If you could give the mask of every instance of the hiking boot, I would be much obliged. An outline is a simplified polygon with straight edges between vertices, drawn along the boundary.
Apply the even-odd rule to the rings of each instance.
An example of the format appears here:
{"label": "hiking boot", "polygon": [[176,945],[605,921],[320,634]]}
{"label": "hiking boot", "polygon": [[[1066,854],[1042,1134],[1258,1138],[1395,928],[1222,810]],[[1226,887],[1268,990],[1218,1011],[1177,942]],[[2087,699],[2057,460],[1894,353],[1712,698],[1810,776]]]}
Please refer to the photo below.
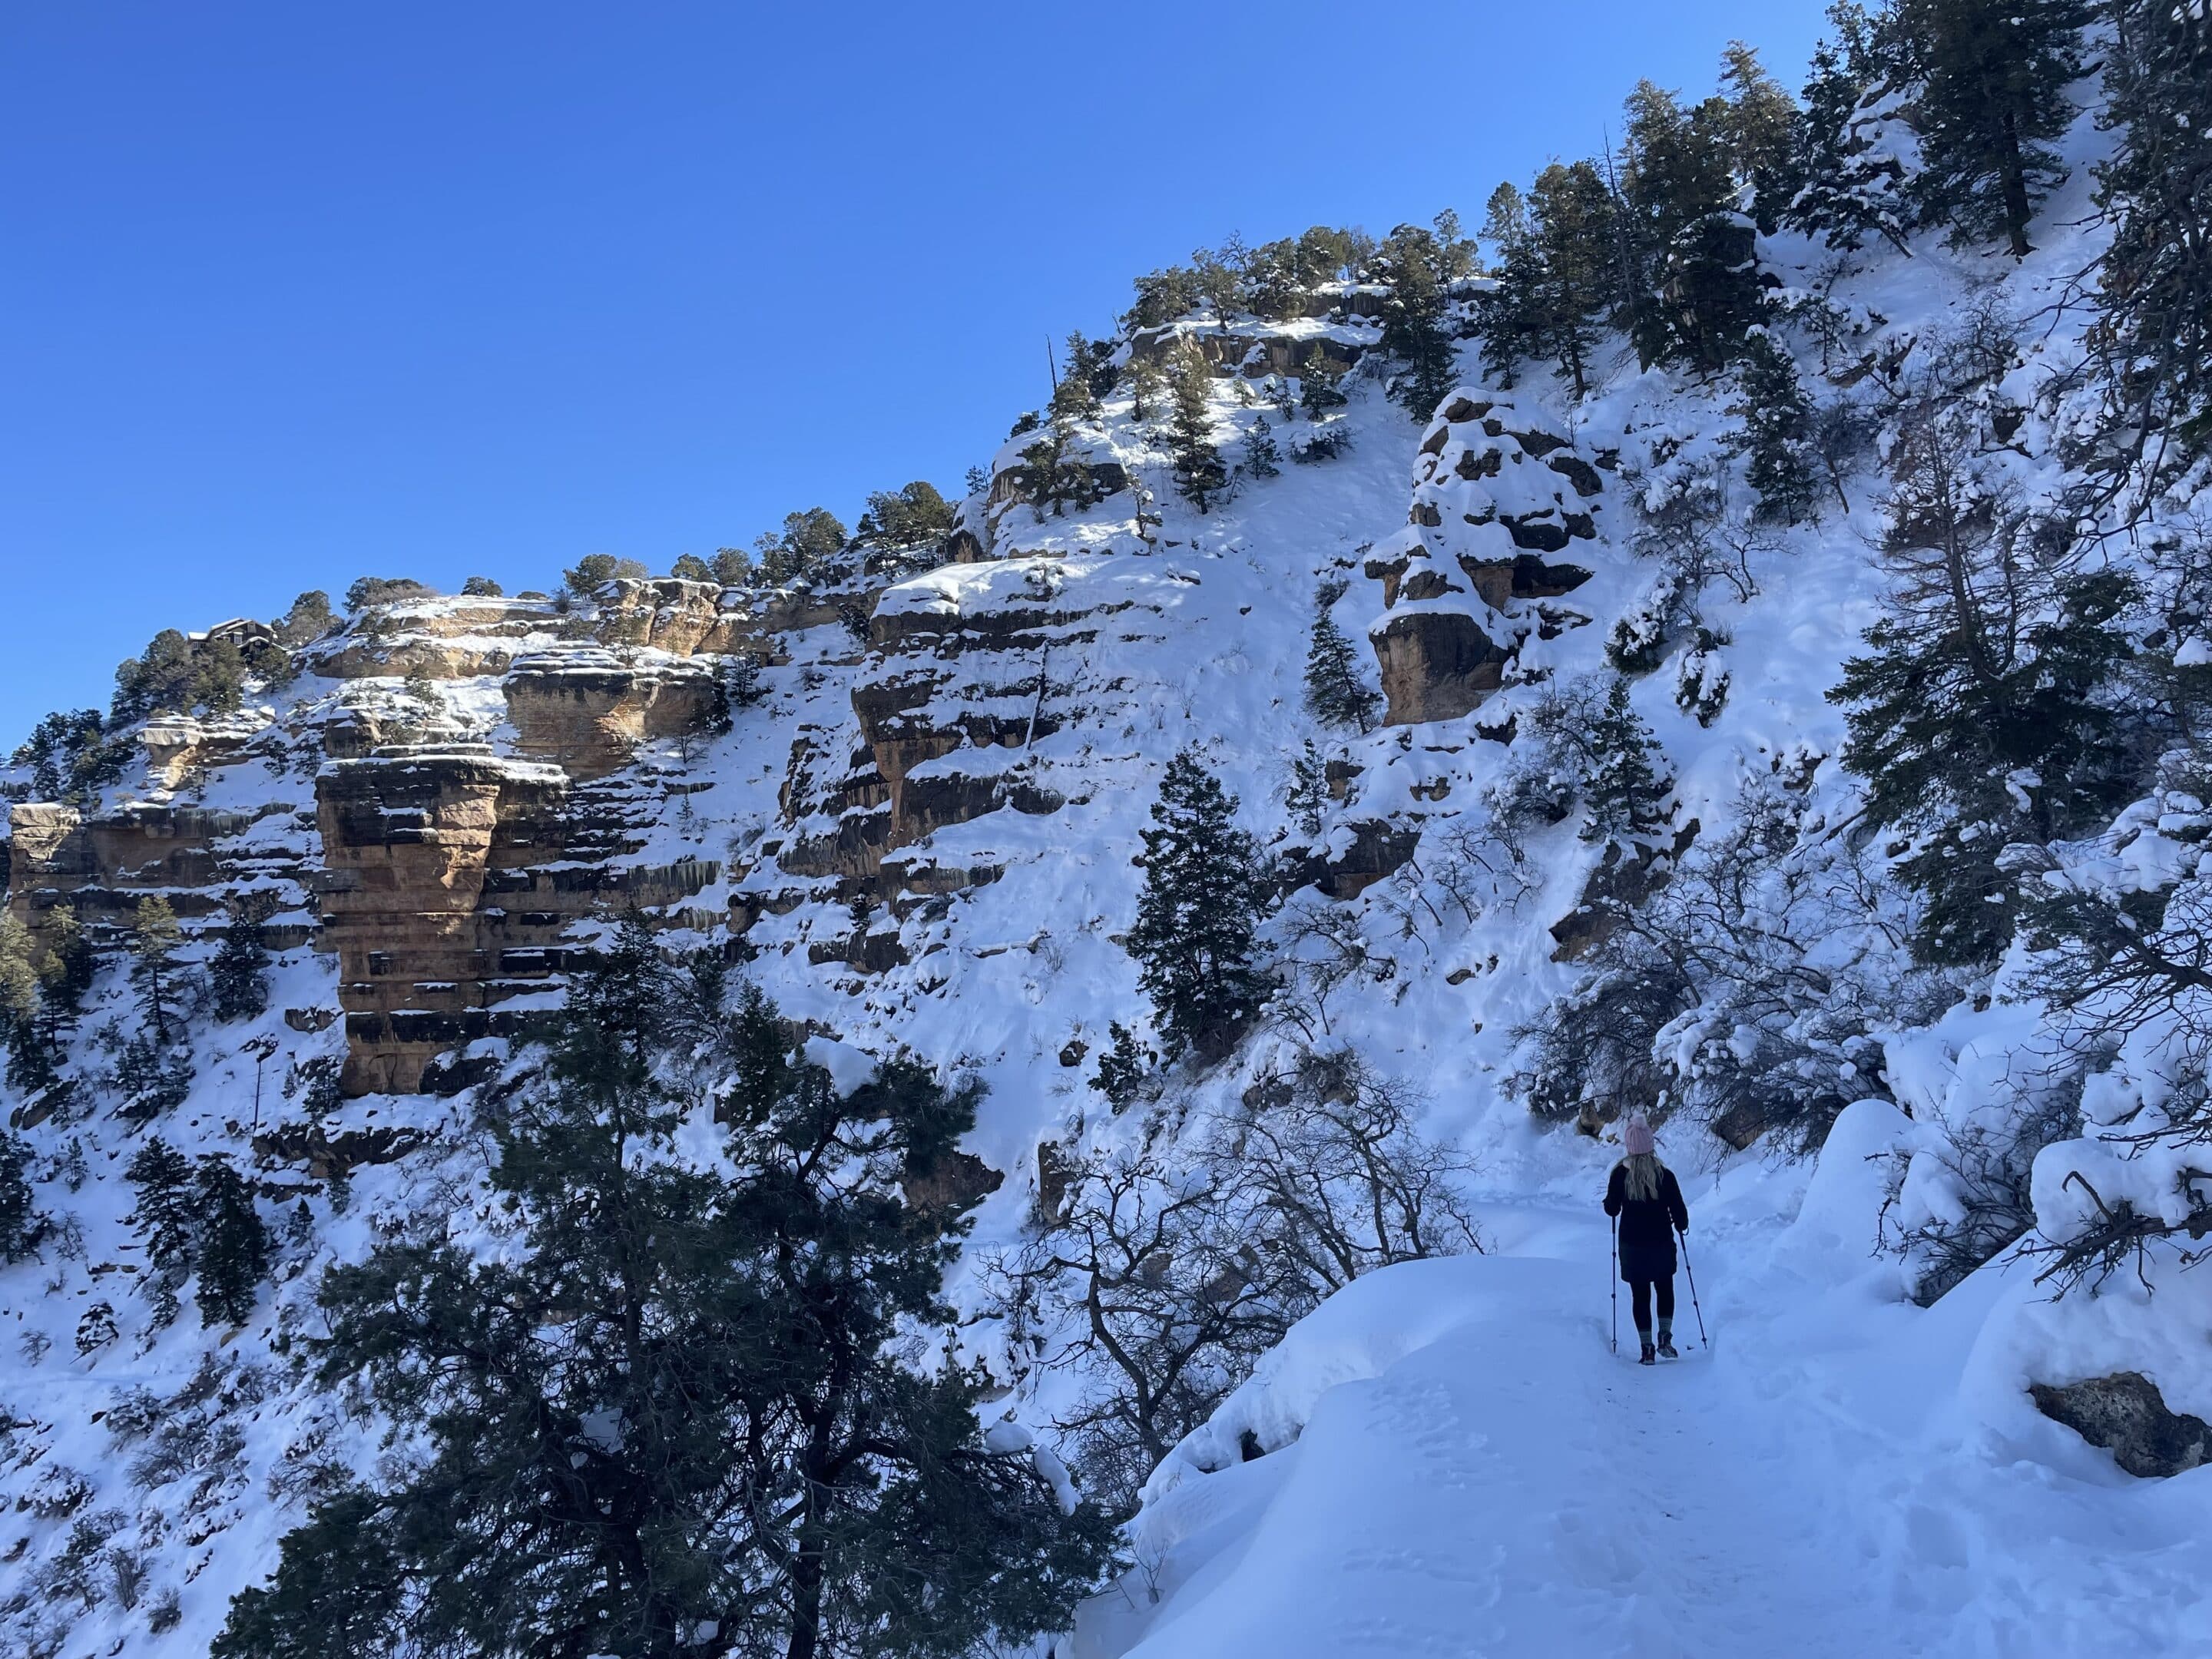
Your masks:
{"label": "hiking boot", "polygon": [[1669,1359],[1674,1359],[1679,1357],[1669,1335],[1662,1334],[1659,1340],[1656,1351],[1659,1357]]}
{"label": "hiking boot", "polygon": [[1641,1352],[1639,1363],[1644,1365],[1652,1365],[1656,1364],[1655,1351],[1654,1345],[1647,1340],[1641,1344]]}

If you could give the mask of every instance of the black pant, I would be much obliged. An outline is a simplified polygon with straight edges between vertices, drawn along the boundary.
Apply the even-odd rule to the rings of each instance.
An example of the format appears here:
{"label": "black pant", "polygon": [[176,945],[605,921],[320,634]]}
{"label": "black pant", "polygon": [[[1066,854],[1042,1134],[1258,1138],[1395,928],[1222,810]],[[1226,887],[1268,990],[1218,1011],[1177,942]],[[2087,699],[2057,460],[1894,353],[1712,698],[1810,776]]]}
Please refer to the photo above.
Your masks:
{"label": "black pant", "polygon": [[1651,1299],[1655,1284],[1657,1291],[1657,1313],[1659,1322],[1670,1329],[1674,1311],[1674,1295],[1672,1276],[1670,1273],[1666,1278],[1656,1280],[1631,1279],[1632,1312],[1635,1326],[1640,1333],[1649,1333],[1651,1328]]}

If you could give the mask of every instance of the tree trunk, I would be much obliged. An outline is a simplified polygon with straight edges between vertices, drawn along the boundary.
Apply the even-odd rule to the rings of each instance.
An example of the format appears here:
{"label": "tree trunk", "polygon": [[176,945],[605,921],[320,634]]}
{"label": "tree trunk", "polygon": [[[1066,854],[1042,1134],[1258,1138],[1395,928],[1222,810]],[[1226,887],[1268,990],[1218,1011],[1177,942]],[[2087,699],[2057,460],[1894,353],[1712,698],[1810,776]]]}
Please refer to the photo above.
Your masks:
{"label": "tree trunk", "polygon": [[2002,117],[2001,167],[2006,224],[2012,255],[2024,258],[2032,250],[2026,234],[2032,210],[2024,176],[2015,113],[2008,109]]}

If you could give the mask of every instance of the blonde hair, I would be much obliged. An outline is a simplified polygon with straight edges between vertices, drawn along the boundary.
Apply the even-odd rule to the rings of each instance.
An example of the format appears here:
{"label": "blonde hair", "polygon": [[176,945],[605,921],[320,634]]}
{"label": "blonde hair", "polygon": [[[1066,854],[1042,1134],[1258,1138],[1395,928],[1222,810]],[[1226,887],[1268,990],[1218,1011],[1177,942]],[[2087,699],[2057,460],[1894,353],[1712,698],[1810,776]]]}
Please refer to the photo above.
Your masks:
{"label": "blonde hair", "polygon": [[1631,1200],[1648,1201],[1659,1198],[1661,1181],[1665,1167],[1655,1152],[1628,1155],[1621,1163],[1624,1196]]}

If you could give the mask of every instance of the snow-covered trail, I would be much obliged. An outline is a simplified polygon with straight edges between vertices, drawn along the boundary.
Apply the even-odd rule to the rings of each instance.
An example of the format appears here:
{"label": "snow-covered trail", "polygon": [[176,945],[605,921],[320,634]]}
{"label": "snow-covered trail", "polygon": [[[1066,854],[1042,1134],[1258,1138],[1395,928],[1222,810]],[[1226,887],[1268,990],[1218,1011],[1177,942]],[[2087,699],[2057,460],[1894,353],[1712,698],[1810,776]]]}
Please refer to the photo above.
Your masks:
{"label": "snow-covered trail", "polygon": [[[1948,1420],[1991,1291],[1970,1285],[1956,1310],[1925,1312],[1871,1295],[1826,1241],[1713,1208],[1708,1236],[1692,1235],[1712,1350],[1700,1350],[1686,1286],[1678,1274],[1680,1362],[1639,1367],[1624,1293],[1621,1355],[1607,1348],[1608,1232],[1594,1203],[1581,1210],[1521,1203],[1486,1207],[1492,1255],[1395,1267],[1351,1287],[1305,1322],[1217,1418],[1198,1454],[1230,1467],[1165,1480],[1139,1524],[1140,1571],[1085,1617],[1077,1655],[1168,1659],[1229,1656],[1653,1656],[1725,1659],[1791,1656],[2083,1654],[2118,1639],[2137,1653],[2212,1651],[2212,1613],[2192,1565],[2212,1480],[2136,1483],[2085,1462],[2086,1484],[2009,1456]],[[1248,1433],[1268,1454],[1239,1462],[1231,1449]]]}

